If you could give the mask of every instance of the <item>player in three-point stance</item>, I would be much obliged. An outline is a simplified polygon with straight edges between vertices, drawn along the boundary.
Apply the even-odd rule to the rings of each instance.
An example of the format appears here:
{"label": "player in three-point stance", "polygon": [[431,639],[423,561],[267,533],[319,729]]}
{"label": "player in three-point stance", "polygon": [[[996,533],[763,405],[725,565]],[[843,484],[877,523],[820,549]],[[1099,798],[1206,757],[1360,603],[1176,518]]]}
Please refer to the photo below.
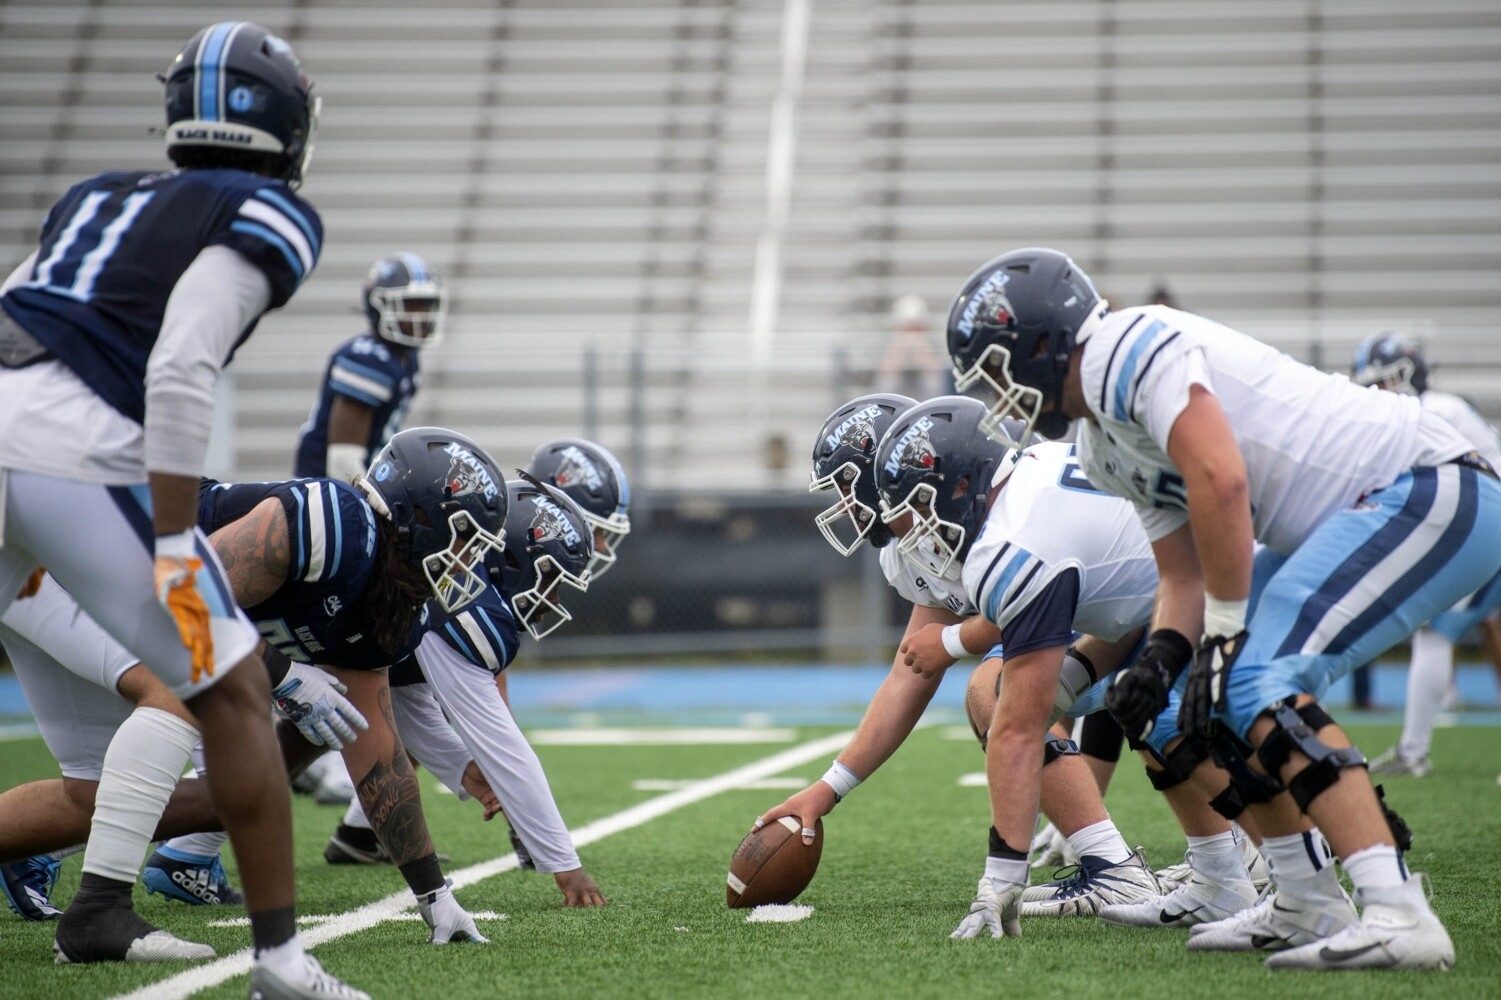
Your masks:
{"label": "player in three-point stance", "polygon": [[[1366,391],[1342,376],[1317,372],[1220,323],[1162,306],[1110,311],[1084,273],[1062,252],[1032,247],[999,256],[972,274],[951,309],[947,343],[962,388],[983,383],[995,396],[991,417],[1017,416],[1050,438],[1077,424],[1080,464],[1091,484],[1134,502],[1154,551],[1160,583],[1149,649],[1112,687],[1107,702],[1129,736],[1173,737],[1229,732],[1251,763],[1233,772],[1231,788],[1261,831],[1277,891],[1265,905],[1196,929],[1189,945],[1282,948],[1265,963],[1271,968],[1450,968],[1453,944],[1401,857],[1406,828],[1383,811],[1359,752],[1316,701],[1338,677],[1383,651],[1495,575],[1501,564],[1501,485],[1467,440],[1411,397]],[[1299,825],[1305,813],[1317,823],[1357,888],[1362,913],[1341,904],[1324,855],[1311,849]],[[1159,716],[1181,678],[1183,703],[1176,724]],[[1208,760],[1193,769],[1194,780],[1214,784]],[[1252,607],[1253,556],[1261,583]]]}
{"label": "player in three-point stance", "polygon": [[[203,30],[179,53],[165,75],[166,143],[175,171],[106,173],[75,186],[47,213],[38,249],[5,281],[0,309],[0,485],[4,502],[0,603],[9,603],[36,568],[44,565],[97,621],[168,683],[201,723],[214,789],[240,861],[256,950],[252,984],[270,996],[362,995],[329,976],[303,950],[296,932],[288,802],[265,706],[269,692],[253,629],[231,600],[218,561],[194,525],[196,491],[211,422],[212,388],[218,371],[267,310],[284,305],[316,263],[323,232],[316,212],[293,193],[312,147],[317,102],[289,44],[254,24],[226,21]],[[125,774],[106,758],[81,889],[57,926],[56,955],[61,962],[174,956],[183,943],[154,929],[129,910],[138,818],[157,812],[200,735],[189,722],[167,711],[142,707],[112,743],[109,755],[135,763]]]}

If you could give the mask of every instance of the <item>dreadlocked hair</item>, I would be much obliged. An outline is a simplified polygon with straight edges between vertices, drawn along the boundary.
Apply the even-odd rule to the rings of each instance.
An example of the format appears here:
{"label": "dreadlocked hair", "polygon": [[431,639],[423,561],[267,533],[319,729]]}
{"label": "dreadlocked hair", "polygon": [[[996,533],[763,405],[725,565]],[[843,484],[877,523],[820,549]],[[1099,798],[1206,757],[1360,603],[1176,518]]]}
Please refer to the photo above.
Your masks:
{"label": "dreadlocked hair", "polygon": [[375,638],[382,648],[393,655],[401,650],[418,620],[422,606],[431,595],[430,587],[419,569],[403,557],[404,543],[397,528],[387,517],[377,516],[376,560],[363,599],[376,626]]}

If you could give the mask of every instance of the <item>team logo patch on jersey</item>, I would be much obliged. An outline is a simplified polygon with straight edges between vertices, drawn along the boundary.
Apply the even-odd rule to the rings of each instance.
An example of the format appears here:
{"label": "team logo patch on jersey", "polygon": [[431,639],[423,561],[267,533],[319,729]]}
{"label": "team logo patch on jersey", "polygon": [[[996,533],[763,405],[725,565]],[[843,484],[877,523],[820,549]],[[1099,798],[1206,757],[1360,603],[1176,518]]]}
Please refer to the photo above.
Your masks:
{"label": "team logo patch on jersey", "polygon": [[323,604],[326,614],[331,617],[337,614],[342,608],[342,602],[337,595],[331,595],[324,600]]}
{"label": "team logo patch on jersey", "polygon": [[555,484],[564,489],[580,484],[585,484],[590,491],[601,492],[604,487],[603,479],[598,469],[585,454],[575,447],[569,446],[562,450],[562,459],[554,475]]}
{"label": "team logo patch on jersey", "polygon": [[843,445],[847,445],[864,453],[874,445],[876,438],[874,422],[882,413],[880,406],[870,405],[852,414],[839,424],[827,437],[825,443],[830,452]]}
{"label": "team logo patch on jersey", "polygon": [[498,489],[492,477],[469,450],[451,441],[443,450],[452,460],[445,478],[445,486],[450,497],[457,497],[480,493],[488,500],[493,499],[498,493]]}
{"label": "team logo patch on jersey", "polygon": [[973,336],[975,323],[982,321],[992,326],[1005,327],[1009,324],[1013,311],[1003,288],[1009,281],[1010,275],[1002,269],[991,275],[973,294],[964,309],[958,329],[966,338]]}
{"label": "team logo patch on jersey", "polygon": [[537,512],[528,530],[529,538],[534,544],[551,539],[562,539],[570,546],[581,545],[582,538],[561,509],[546,499],[539,497],[536,501]]}
{"label": "team logo patch on jersey", "polygon": [[885,474],[895,478],[902,469],[932,470],[936,463],[936,453],[930,441],[929,432],[935,426],[929,417],[921,417],[901,435],[884,467]]}

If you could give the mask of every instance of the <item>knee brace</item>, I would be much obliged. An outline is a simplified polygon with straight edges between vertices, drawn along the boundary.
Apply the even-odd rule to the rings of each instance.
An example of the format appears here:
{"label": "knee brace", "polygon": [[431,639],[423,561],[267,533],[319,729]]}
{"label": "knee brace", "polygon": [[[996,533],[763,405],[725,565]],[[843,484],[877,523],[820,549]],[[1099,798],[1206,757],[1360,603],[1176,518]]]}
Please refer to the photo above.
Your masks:
{"label": "knee brace", "polygon": [[1280,701],[1266,711],[1274,721],[1274,727],[1257,751],[1257,757],[1270,776],[1278,776],[1294,749],[1310,760],[1310,764],[1287,782],[1287,789],[1301,810],[1306,813],[1308,805],[1319,795],[1339,780],[1339,772],[1346,768],[1367,766],[1366,759],[1356,747],[1334,748],[1321,742],[1316,735],[1319,730],[1334,723],[1332,718],[1314,702],[1296,709],[1288,701]]}
{"label": "knee brace", "polygon": [[1072,740],[1060,738],[1049,733],[1045,738],[1043,763],[1044,767],[1063,756],[1072,755],[1078,755],[1079,751],[1078,747]]}
{"label": "knee brace", "polygon": [[1187,780],[1197,766],[1211,755],[1207,741],[1195,736],[1184,737],[1178,746],[1164,756],[1154,752],[1154,756],[1164,767],[1159,771],[1148,770],[1149,781],[1157,791],[1164,791],[1178,785]]}
{"label": "knee brace", "polygon": [[1119,725],[1108,712],[1101,711],[1085,716],[1083,720],[1083,727],[1079,742],[1081,753],[1105,761],[1118,762],[1124,737],[1123,732]]}
{"label": "knee brace", "polygon": [[1235,820],[1248,805],[1267,803],[1286,789],[1275,775],[1261,775],[1250,766],[1244,754],[1249,748],[1234,737],[1222,730],[1210,739],[1210,747],[1215,763],[1229,774],[1229,783],[1226,789],[1210,801],[1211,807],[1228,820]]}

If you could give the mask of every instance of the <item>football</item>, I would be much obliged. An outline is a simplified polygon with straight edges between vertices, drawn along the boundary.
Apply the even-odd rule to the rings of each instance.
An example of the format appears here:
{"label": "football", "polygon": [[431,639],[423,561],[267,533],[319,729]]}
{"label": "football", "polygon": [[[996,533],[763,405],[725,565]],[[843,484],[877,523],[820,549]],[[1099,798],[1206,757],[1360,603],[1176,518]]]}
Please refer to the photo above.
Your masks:
{"label": "football", "polygon": [[823,828],[821,819],[816,822],[814,841],[810,847],[802,844],[800,824],[795,817],[785,816],[747,834],[733,854],[727,879],[727,905],[731,908],[746,908],[769,904],[785,904],[794,901],[811,881],[817,869],[823,847]]}

